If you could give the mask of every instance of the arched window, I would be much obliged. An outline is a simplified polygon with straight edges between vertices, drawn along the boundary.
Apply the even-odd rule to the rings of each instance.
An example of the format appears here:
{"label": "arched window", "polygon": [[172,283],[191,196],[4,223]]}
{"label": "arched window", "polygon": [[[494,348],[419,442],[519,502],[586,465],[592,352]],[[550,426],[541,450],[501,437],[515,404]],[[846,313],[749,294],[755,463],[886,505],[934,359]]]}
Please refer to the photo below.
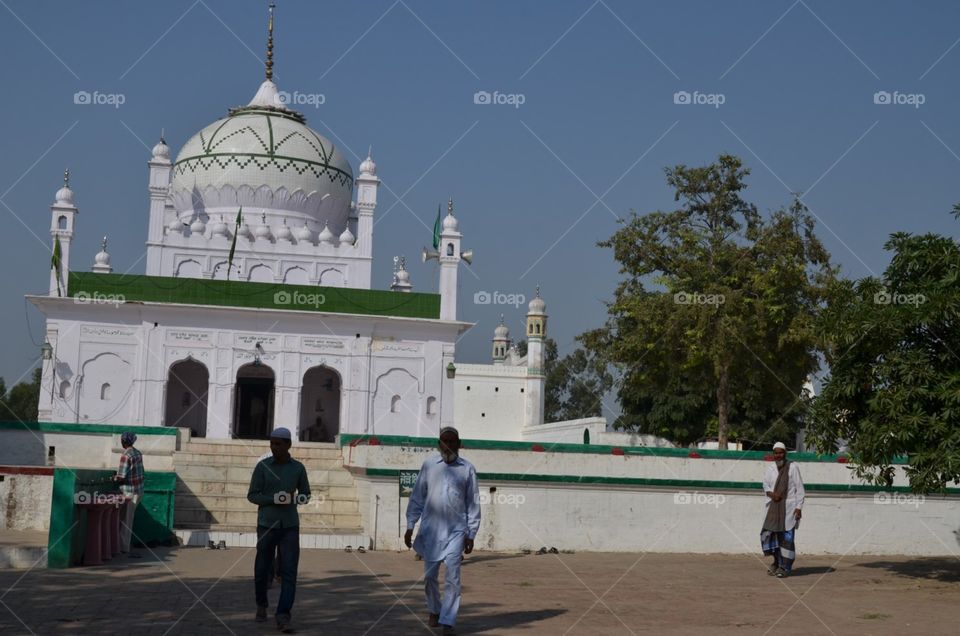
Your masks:
{"label": "arched window", "polygon": [[100,396],[100,400],[110,400],[110,390],[111,388],[109,383],[105,383],[101,385]]}
{"label": "arched window", "polygon": [[436,414],[436,397],[428,397],[427,402],[427,406],[426,411],[427,415],[432,415]]}
{"label": "arched window", "polygon": [[399,412],[399,408],[401,399],[399,395],[394,395],[391,399],[391,403],[390,412],[395,413]]}
{"label": "arched window", "polygon": [[65,215],[61,215],[58,219],[57,223],[58,229],[62,230],[66,230],[67,228],[67,218]]}
{"label": "arched window", "polygon": [[449,256],[454,256],[454,246],[452,243],[448,243],[446,250],[446,255]]}
{"label": "arched window", "polygon": [[538,336],[541,332],[541,327],[539,323],[536,323],[535,326],[535,331]]}

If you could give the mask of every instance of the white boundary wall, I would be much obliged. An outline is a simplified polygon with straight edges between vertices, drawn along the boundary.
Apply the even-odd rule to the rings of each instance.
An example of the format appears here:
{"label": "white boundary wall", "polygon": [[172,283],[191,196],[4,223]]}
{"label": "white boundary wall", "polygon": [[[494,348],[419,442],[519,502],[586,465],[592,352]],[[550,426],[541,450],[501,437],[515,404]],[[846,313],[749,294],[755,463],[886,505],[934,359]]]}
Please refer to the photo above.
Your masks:
{"label": "white boundary wall", "polygon": [[[478,549],[502,551],[556,547],[561,550],[759,554],[759,535],[766,501],[759,487],[751,489],[682,485],[656,487],[640,485],[527,482],[480,479],[483,520],[477,540]],[[960,495],[919,497],[905,493],[808,491],[797,541],[799,554],[873,554],[930,556],[956,555],[960,538]],[[753,459],[694,459],[683,457],[622,456],[570,453],[532,453],[528,451],[466,450],[462,454],[483,474],[578,476],[675,480],[681,483],[697,480],[719,483],[761,481],[766,462]],[[344,460],[356,477],[365,530],[376,539],[377,549],[401,549],[407,499],[399,500],[398,477],[365,475],[367,469],[417,470],[432,449],[414,446],[359,446],[344,449]],[[799,462],[806,484],[857,484],[846,465],[828,462]]]}

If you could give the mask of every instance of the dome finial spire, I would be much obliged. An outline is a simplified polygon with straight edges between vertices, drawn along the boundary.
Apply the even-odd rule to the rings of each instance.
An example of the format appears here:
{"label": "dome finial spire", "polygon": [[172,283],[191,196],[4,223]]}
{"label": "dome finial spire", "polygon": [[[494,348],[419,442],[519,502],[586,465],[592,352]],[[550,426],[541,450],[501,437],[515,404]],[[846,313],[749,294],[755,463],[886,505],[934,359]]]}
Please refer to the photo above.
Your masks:
{"label": "dome finial spire", "polygon": [[68,188],[69,187],[69,183],[70,173],[69,168],[65,168],[64,173],[64,187]]}
{"label": "dome finial spire", "polygon": [[265,65],[265,76],[267,81],[272,81],[273,73],[273,34],[274,14],[275,4],[271,2],[269,6],[268,36],[266,60]]}
{"label": "dome finial spire", "polygon": [[453,200],[451,196],[448,201],[448,214],[451,215],[453,214]]}

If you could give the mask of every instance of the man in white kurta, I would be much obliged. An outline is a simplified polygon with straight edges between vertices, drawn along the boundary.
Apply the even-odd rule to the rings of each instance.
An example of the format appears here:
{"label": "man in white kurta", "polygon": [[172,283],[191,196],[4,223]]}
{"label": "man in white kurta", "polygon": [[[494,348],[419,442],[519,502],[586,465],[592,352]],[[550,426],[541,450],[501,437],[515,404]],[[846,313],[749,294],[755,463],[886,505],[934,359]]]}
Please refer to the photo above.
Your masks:
{"label": "man in white kurta", "polygon": [[795,536],[802,514],[805,496],[805,491],[799,468],[796,463],[788,460],[785,445],[781,442],[776,442],[773,452],[774,461],[767,465],[763,480],[763,489],[766,496],[765,516],[761,531],[761,544],[764,555],[773,555],[773,562],[768,568],[768,574],[783,578],[790,575],[796,557]]}
{"label": "man in white kurta", "polygon": [[[412,548],[424,559],[426,599],[431,627],[442,626],[445,634],[453,634],[461,597],[460,567],[464,553],[471,554],[480,523],[480,504],[476,470],[471,463],[459,457],[460,442],[458,432],[453,427],[446,427],[440,432],[439,455],[431,455],[423,464],[411,495],[407,510],[407,530],[404,538],[406,546],[410,547],[413,530],[419,520],[420,526]],[[438,575],[441,562],[446,565],[444,595],[441,603],[438,581]]]}

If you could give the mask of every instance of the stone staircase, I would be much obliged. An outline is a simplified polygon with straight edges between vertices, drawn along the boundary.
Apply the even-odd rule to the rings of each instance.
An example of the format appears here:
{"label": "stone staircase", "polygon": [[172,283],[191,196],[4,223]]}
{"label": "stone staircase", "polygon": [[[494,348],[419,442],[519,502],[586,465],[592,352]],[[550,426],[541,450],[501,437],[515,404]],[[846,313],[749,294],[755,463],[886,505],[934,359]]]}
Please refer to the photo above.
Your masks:
{"label": "stone staircase", "polygon": [[[208,541],[226,541],[227,547],[252,547],[256,545],[257,507],[247,501],[246,496],[253,470],[260,457],[269,451],[268,441],[254,440],[208,440],[194,438],[182,443],[174,454],[173,463],[178,477],[174,508],[174,530],[184,545],[207,545]],[[364,534],[355,483],[351,474],[344,468],[339,448],[333,444],[297,442],[290,452],[293,457],[306,466],[312,493],[311,503],[299,507],[301,548],[340,549],[348,545],[370,547],[369,537]]]}

